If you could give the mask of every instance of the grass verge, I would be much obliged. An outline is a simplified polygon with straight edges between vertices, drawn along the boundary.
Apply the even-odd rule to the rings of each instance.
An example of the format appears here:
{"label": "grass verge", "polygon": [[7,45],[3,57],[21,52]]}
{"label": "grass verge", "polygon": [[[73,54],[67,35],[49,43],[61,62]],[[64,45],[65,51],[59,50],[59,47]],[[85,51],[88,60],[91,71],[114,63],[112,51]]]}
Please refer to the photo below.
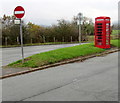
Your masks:
{"label": "grass verge", "polygon": [[115,46],[116,47],[120,48],[120,39],[116,39],[118,40],[111,40],[111,45]]}
{"label": "grass verge", "polygon": [[114,35],[119,34],[120,30],[112,30],[112,35]]}
{"label": "grass verge", "polygon": [[[22,65],[21,60],[15,62],[8,65],[8,66],[15,67],[29,67],[33,68],[38,67],[45,65],[51,64],[62,61],[69,59],[80,57],[89,55],[97,53],[100,53],[106,50],[107,49],[103,49],[95,47],[94,48],[94,44],[93,43],[87,44],[70,47],[64,48],[59,49],[46,52],[38,54],[36,54],[32,56],[25,58],[25,61]],[[118,44],[119,40],[113,40],[112,39],[111,44],[116,47],[120,47],[119,42]]]}
{"label": "grass verge", "polygon": [[22,65],[21,60],[15,62],[8,65],[8,66],[17,67],[31,67],[33,68],[49,64],[51,64],[65,60],[79,57],[81,56],[85,56],[96,53],[100,53],[106,50],[104,49],[102,49],[95,47],[94,46],[92,43],[88,44],[87,44],[70,47],[64,48],[59,49],[46,52],[38,54],[36,54],[27,58],[25,58],[25,63],[23,63]]}

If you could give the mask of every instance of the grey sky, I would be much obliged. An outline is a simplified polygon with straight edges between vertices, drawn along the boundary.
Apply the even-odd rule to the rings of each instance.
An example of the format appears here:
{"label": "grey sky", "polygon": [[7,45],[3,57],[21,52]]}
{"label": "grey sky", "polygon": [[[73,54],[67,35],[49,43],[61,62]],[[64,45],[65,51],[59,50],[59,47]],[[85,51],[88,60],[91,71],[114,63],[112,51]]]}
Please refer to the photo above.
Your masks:
{"label": "grey sky", "polygon": [[63,19],[68,20],[70,20],[80,12],[82,12],[84,16],[86,16],[92,18],[94,22],[94,18],[100,16],[107,16],[111,17],[112,21],[113,22],[117,22],[118,18],[118,1],[120,0],[0,0],[0,8],[1,16],[4,14],[8,15],[12,15],[15,7],[21,5],[19,6],[23,6],[25,9],[26,14],[25,15],[23,19],[27,22],[32,22],[36,24],[45,25],[49,25],[57,23],[57,20]]}

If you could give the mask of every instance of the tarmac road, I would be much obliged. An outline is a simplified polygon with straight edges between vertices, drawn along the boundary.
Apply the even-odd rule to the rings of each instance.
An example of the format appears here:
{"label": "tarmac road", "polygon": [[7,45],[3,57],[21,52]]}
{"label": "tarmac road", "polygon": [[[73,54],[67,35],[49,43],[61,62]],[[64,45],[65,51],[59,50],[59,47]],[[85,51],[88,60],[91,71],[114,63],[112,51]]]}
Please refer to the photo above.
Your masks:
{"label": "tarmac road", "polygon": [[[22,58],[21,55],[21,47],[16,47],[12,48],[2,48],[2,50],[0,50],[0,55],[2,53],[2,57],[0,56],[0,60],[3,60],[1,61],[0,62],[1,63],[2,61],[2,66],[4,66],[8,64],[21,59]],[[52,50],[60,48],[68,47],[78,45],[80,44],[61,44],[59,45],[49,45],[35,46],[28,46],[24,47],[24,56],[27,57],[32,55],[35,54],[43,52]]]}
{"label": "tarmac road", "polygon": [[8,78],[2,80],[3,91],[3,95],[2,97],[3,101],[118,101],[118,52],[116,52],[111,54],[100,57],[96,57],[91,59],[89,59],[83,62],[78,62],[64,65],[50,68],[45,70],[39,71],[15,77]]}

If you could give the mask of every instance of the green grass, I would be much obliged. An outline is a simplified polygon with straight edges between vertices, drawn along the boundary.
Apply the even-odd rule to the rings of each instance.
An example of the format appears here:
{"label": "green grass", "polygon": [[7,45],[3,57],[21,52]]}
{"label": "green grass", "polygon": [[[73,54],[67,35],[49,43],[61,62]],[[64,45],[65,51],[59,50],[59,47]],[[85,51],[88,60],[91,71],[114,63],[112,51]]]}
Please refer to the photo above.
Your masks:
{"label": "green grass", "polygon": [[70,47],[64,48],[59,49],[46,52],[38,54],[36,54],[27,58],[25,58],[25,63],[22,64],[20,59],[19,61],[9,64],[8,66],[19,67],[32,67],[32,68],[41,66],[49,64],[51,64],[61,61],[69,59],[78,57],[83,56],[84,56],[96,53],[100,53],[106,50],[104,49],[102,49],[95,47],[94,46],[91,42],[91,44],[87,44]]}
{"label": "green grass", "polygon": [[[36,54],[27,58],[25,58],[25,61],[22,65],[21,60],[15,62],[8,65],[8,66],[17,67],[33,67],[31,68],[39,67],[45,65],[51,64],[65,60],[79,57],[83,56],[92,55],[90,54],[100,53],[106,50],[107,49],[103,49],[95,47],[94,48],[94,44],[93,43],[87,44],[70,47],[64,48],[59,49],[46,52],[38,54]],[[115,46],[116,47],[120,47],[119,42],[119,40],[111,40],[111,45]]]}
{"label": "green grass", "polygon": [[115,46],[116,47],[120,48],[120,39],[116,39],[118,40],[111,40],[111,45]]}
{"label": "green grass", "polygon": [[120,30],[112,30],[112,35],[116,35],[119,34]]}

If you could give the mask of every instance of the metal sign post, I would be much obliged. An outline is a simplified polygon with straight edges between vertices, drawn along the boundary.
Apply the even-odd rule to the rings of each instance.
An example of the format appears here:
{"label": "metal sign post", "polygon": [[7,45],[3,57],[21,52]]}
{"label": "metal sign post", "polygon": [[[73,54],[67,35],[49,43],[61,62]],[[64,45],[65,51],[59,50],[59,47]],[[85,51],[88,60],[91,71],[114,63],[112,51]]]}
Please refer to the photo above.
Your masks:
{"label": "metal sign post", "polygon": [[80,45],[81,45],[81,35],[82,37],[81,30],[81,23],[82,17],[82,13],[80,13],[78,14],[79,26],[79,37],[78,37]]}
{"label": "metal sign post", "polygon": [[22,20],[20,18],[20,33],[21,41],[21,45],[22,57],[22,63],[24,63],[24,57],[23,44],[23,39],[22,26]]}
{"label": "metal sign post", "polygon": [[81,46],[81,21],[79,19],[79,42]]}
{"label": "metal sign post", "polygon": [[[20,6],[17,6],[14,11],[14,15],[20,20],[20,32],[21,44],[22,58],[22,63],[24,63],[24,57],[23,44],[23,39],[22,26],[22,22],[21,18],[24,16],[25,12],[24,8]],[[19,24],[19,23],[18,22],[18,24]]]}

